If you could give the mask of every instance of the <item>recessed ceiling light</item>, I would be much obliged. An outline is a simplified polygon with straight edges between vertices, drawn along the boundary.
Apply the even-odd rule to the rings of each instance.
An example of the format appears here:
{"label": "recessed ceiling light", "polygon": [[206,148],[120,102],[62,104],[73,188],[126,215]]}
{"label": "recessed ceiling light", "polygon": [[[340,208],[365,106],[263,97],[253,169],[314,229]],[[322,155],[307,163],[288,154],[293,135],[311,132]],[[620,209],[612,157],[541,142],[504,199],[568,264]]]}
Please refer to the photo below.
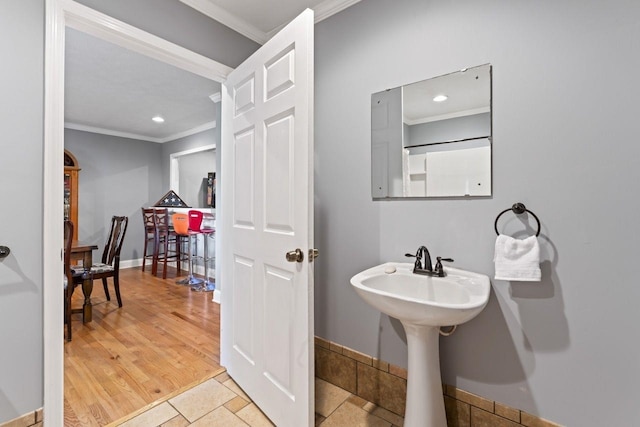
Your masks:
{"label": "recessed ceiling light", "polygon": [[449,98],[445,95],[441,94],[434,97],[433,100],[435,102],[442,102],[447,100]]}
{"label": "recessed ceiling light", "polygon": [[155,116],[151,119],[155,122],[158,123],[163,123],[165,121],[163,117],[159,116]]}

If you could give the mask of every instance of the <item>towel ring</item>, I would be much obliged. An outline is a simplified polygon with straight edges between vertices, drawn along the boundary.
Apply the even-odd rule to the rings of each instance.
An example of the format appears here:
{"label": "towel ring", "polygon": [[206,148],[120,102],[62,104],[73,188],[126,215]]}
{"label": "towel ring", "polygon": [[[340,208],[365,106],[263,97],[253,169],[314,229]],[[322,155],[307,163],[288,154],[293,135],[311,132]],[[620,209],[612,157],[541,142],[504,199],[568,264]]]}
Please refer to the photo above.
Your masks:
{"label": "towel ring", "polygon": [[539,236],[541,228],[540,222],[537,216],[531,211],[526,208],[524,204],[518,202],[518,203],[513,204],[512,208],[506,209],[499,213],[495,220],[494,227],[497,235],[501,235],[500,234],[497,227],[499,218],[506,212],[511,211],[515,214],[521,214],[527,212],[531,214],[535,219],[537,223],[538,228],[536,236]]}

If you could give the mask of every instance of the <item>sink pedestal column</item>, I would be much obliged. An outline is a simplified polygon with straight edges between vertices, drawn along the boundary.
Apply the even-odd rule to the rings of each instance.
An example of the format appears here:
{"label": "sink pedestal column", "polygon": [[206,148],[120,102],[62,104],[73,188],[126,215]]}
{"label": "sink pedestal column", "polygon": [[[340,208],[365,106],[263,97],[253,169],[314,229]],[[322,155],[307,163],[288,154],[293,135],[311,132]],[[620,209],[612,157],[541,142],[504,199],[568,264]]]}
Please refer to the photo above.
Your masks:
{"label": "sink pedestal column", "polygon": [[408,352],[408,372],[406,406],[404,422],[404,427],[446,427],[447,425],[440,370],[439,355],[439,327],[415,325],[403,323],[407,338]]}

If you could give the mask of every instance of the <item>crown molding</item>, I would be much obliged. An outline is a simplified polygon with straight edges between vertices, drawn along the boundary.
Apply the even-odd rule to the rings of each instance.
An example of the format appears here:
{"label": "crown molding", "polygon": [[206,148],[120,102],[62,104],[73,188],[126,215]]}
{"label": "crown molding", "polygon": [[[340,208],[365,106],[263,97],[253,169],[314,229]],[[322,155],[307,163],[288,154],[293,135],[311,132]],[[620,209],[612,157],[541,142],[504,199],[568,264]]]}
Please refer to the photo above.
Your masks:
{"label": "crown molding", "polygon": [[270,37],[264,32],[258,29],[244,20],[220,7],[208,0],[180,0],[181,2],[207,16],[217,21],[239,33],[252,40],[260,44],[264,44]]}
{"label": "crown molding", "polygon": [[210,100],[214,103],[218,103],[221,102],[221,92],[217,92],[209,96]]}
{"label": "crown molding", "polygon": [[[241,18],[231,13],[215,4],[210,0],[179,0],[183,3],[189,6],[252,40],[260,44],[264,44],[268,40],[288,23],[285,23],[267,32],[262,31]],[[317,23],[357,3],[362,0],[326,0],[313,8],[314,12],[314,22]]]}
{"label": "crown molding", "polygon": [[[357,3],[362,0],[326,0],[313,8],[314,12],[314,23],[317,23],[332,16]],[[283,23],[283,24],[273,29],[267,33],[268,39],[272,37],[288,23]]]}
{"label": "crown molding", "polygon": [[144,135],[118,131],[110,129],[84,125],[71,122],[65,122],[64,125],[65,129],[69,129],[105,135],[118,137],[145,141],[157,143],[163,143],[172,141],[199,133],[216,127],[216,121],[212,121],[188,130],[165,137],[161,138],[155,138]]}
{"label": "crown molding", "polygon": [[216,121],[212,121],[196,127],[179,133],[174,134],[164,138],[161,138],[159,142],[162,143],[169,142],[186,137],[192,135],[208,130],[216,128],[217,124]]}
{"label": "crown molding", "polygon": [[326,0],[313,8],[315,13],[315,23],[317,23],[332,16],[353,5],[361,1],[359,0]]}

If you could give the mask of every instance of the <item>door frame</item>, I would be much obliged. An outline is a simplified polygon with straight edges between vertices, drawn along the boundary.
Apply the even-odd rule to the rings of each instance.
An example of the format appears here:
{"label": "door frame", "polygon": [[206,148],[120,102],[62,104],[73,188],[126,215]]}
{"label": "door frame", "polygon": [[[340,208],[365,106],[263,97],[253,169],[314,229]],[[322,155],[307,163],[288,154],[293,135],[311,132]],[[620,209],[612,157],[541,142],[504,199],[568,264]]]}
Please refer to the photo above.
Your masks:
{"label": "door frame", "polygon": [[63,425],[64,390],[64,373],[63,342],[60,338],[60,326],[63,322],[63,289],[61,285],[63,270],[61,260],[63,236],[63,213],[60,196],[63,192],[63,182],[60,178],[63,167],[64,135],[64,71],[66,27],[70,27],[209,79],[222,83],[232,68],[80,4],[72,0],[45,0],[45,68],[43,175],[43,312],[44,425],[55,427]]}

